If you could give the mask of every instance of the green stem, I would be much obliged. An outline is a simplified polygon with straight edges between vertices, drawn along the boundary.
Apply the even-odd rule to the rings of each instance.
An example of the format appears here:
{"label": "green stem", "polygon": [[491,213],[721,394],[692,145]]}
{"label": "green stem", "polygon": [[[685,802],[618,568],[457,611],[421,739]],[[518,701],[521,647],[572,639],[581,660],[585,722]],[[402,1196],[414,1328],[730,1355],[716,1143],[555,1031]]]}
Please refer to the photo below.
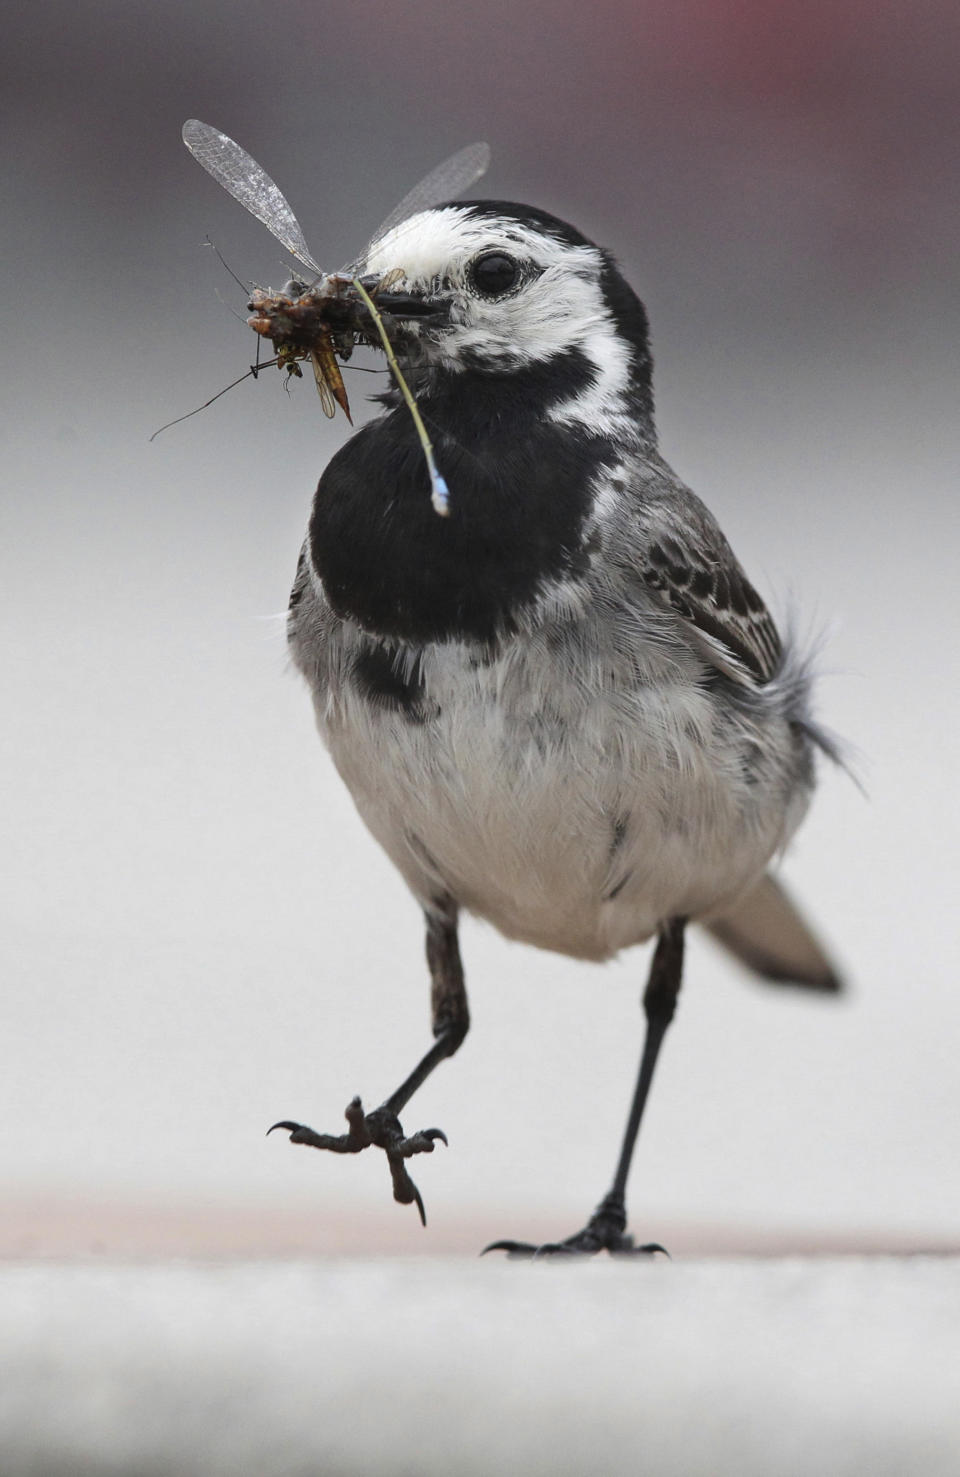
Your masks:
{"label": "green stem", "polygon": [[434,510],[441,516],[449,516],[449,488],[437,468],[432,445],[415,400],[401,371],[379,312],[372,298],[356,276],[352,283],[367,308],[378,331],[390,368],[413,419],[417,433],[423,449],[431,482],[431,500]]}

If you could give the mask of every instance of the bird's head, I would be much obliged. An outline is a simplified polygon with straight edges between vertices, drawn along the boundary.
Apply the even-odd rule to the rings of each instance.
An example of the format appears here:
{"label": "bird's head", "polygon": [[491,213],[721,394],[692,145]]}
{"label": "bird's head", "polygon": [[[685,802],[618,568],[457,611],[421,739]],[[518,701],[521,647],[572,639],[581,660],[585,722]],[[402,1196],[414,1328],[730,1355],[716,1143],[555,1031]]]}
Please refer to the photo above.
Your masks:
{"label": "bird's head", "polygon": [[560,219],[534,208],[497,201],[448,203],[412,216],[374,242],[360,268],[364,275],[391,277],[389,289],[378,296],[378,306],[391,314],[392,335],[401,363],[454,376],[468,372],[489,379],[536,379],[543,387],[551,419],[580,423],[600,434],[649,421],[652,433],[651,361],[645,310],[608,253]]}

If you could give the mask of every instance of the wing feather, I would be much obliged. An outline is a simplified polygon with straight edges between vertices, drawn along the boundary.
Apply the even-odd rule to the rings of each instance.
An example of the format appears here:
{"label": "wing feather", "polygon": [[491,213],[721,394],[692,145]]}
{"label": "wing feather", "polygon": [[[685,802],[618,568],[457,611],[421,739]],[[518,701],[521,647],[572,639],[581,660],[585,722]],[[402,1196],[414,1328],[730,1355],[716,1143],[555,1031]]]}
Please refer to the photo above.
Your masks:
{"label": "wing feather", "polygon": [[684,500],[671,508],[673,516],[661,519],[648,530],[640,565],[644,580],[668,606],[690,623],[715,653],[732,659],[732,674],[759,684],[768,683],[778,670],[783,655],[780,635],[761,597],[746,576],[724,535],[704,506],[687,491]]}

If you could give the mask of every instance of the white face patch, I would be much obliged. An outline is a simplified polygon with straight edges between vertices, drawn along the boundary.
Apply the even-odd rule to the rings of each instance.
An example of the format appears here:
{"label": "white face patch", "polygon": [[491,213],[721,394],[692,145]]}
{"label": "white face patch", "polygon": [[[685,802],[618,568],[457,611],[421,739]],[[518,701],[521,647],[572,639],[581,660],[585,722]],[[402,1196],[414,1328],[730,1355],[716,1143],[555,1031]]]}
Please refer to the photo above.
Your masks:
{"label": "white face patch", "polygon": [[[560,423],[581,422],[601,432],[624,429],[633,419],[626,402],[631,354],[612,317],[602,291],[603,256],[595,246],[567,243],[520,221],[477,216],[466,207],[452,205],[416,214],[373,244],[362,271],[378,275],[402,268],[405,276],[391,289],[451,301],[449,320],[442,326],[414,323],[408,329],[419,338],[426,360],[455,373],[473,365],[508,372],[576,350],[585,356],[593,370],[593,382],[580,393],[552,407],[549,418]],[[472,281],[471,266],[480,255],[490,251],[506,254],[521,266],[520,283],[502,296],[485,296]]]}

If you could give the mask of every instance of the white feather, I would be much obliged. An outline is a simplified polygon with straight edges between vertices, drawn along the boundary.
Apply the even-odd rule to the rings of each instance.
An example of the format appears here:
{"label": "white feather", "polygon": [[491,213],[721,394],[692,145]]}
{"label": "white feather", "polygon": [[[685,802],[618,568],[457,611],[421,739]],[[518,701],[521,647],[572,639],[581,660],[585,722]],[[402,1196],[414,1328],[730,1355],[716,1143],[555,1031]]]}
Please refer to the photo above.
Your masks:
{"label": "white feather", "polygon": [[[593,369],[593,383],[585,390],[549,410],[549,418],[560,424],[580,423],[603,433],[634,436],[637,429],[626,400],[630,362],[629,348],[619,336],[600,288],[604,259],[595,246],[573,246],[515,222],[498,222],[471,215],[467,207],[451,206],[418,214],[377,242],[363,270],[379,275],[403,267],[399,290],[431,296],[453,294],[452,322],[441,331],[419,330],[429,341],[429,360],[455,372],[476,361],[507,371],[579,348]],[[538,275],[511,295],[488,299],[472,290],[467,268],[478,255],[489,250],[505,250],[535,264]]]}

